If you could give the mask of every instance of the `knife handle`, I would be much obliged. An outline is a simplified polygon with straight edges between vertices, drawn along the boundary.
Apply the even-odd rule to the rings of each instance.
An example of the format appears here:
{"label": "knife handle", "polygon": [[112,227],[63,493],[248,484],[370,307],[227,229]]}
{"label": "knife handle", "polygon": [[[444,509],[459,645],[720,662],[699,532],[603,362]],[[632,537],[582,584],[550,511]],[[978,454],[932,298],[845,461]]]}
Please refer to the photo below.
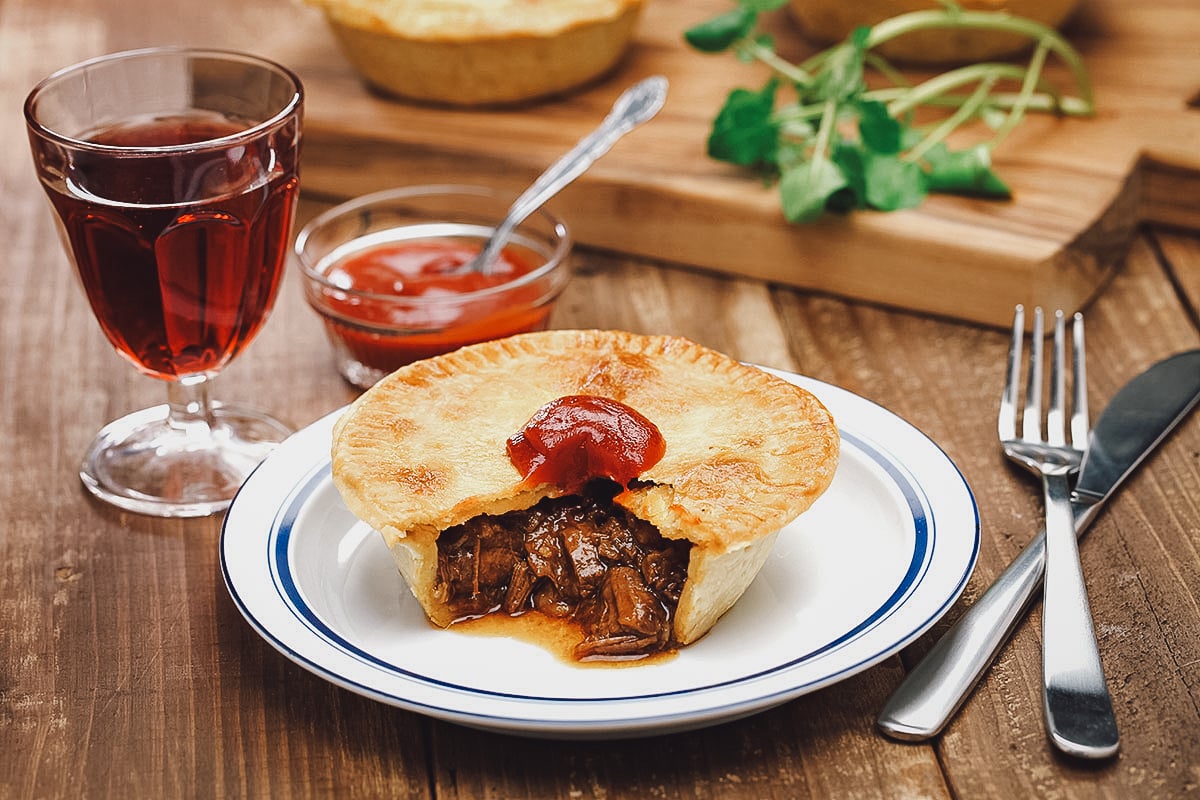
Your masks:
{"label": "knife handle", "polygon": [[[963,614],[907,676],[886,703],[877,720],[878,727],[887,735],[904,741],[921,741],[937,735],[961,706],[1021,619],[1042,583],[1045,559],[1045,533],[1044,528],[1022,551],[979,599]],[[1072,509],[1077,536],[1083,533],[1095,517],[1102,503],[1083,505],[1072,503]]]}

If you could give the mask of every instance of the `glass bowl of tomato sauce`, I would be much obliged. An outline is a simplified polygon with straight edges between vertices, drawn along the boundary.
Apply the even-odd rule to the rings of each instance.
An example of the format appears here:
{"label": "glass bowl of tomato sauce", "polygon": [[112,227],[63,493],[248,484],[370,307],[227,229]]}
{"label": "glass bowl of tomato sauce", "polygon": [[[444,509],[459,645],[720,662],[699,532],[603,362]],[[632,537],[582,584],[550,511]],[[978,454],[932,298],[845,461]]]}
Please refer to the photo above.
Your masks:
{"label": "glass bowl of tomato sauce", "polygon": [[512,199],[485,187],[459,185],[409,186],[366,195],[329,209],[309,222],[298,235],[295,250],[303,274],[306,300],[324,321],[340,373],[354,386],[365,389],[400,366],[474,343],[547,328],[554,304],[569,279],[572,241],[568,227],[554,215],[541,209],[516,228],[497,261],[485,273],[464,268],[503,218]]}

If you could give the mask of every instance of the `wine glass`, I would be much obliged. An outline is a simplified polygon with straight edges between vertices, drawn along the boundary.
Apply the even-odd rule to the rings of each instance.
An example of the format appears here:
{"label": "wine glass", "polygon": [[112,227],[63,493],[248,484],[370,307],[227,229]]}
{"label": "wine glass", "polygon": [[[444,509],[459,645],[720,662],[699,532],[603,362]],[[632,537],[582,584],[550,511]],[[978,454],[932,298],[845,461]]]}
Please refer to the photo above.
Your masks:
{"label": "wine glass", "polygon": [[256,336],[274,303],[285,265],[298,188],[298,163],[303,94],[301,83],[289,69],[248,54],[189,48],[153,48],[106,55],[63,69],[36,85],[23,106],[37,174],[55,212],[59,231],[99,325],[115,349],[145,375],[166,381],[168,403],[130,414],[104,427],[90,446],[79,472],[85,486],[95,495],[126,510],[164,517],[204,516],[224,509],[251,470],[291,431],[264,412],[209,400],[209,381]]}

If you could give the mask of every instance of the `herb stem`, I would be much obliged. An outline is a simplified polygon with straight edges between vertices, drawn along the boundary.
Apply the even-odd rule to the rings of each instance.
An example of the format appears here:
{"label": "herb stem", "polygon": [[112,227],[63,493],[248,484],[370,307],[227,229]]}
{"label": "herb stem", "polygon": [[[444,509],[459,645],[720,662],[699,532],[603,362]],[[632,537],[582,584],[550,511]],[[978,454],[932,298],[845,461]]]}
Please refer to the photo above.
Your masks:
{"label": "herb stem", "polygon": [[[944,95],[948,92],[961,86],[990,78],[994,81],[1003,78],[1027,81],[1029,74],[1026,69],[1013,65],[994,63],[980,63],[957,68],[936,76],[901,93],[889,104],[889,111],[895,116],[899,116]],[[1045,86],[1046,97],[1055,99],[1057,108],[1057,98],[1051,87]],[[1034,84],[1040,83],[1040,75],[1034,75]]]}
{"label": "herb stem", "polygon": [[933,147],[947,138],[954,130],[977,114],[984,103],[998,77],[993,73],[981,80],[976,89],[955,111],[938,125],[917,145],[905,155],[904,160],[917,162]]}
{"label": "herb stem", "polygon": [[894,87],[908,87],[912,85],[906,76],[892,65],[889,61],[873,51],[867,51],[863,62],[871,67],[890,82]]}
{"label": "herb stem", "polygon": [[1082,101],[1090,109],[1094,104],[1091,82],[1087,69],[1077,51],[1054,29],[1037,21],[997,12],[968,11],[957,7],[950,10],[930,10],[910,12],[883,21],[872,27],[866,45],[868,49],[876,47],[892,39],[918,30],[939,29],[970,29],[1012,33],[1030,39],[1059,56],[1071,71]]}
{"label": "herb stem", "polygon": [[837,116],[837,102],[831,98],[825,102],[822,111],[821,120],[814,143],[813,150],[812,167],[814,174],[819,165],[819,158],[826,155],[830,145]]}
{"label": "herb stem", "polygon": [[815,104],[802,104],[796,103],[777,109],[772,115],[772,119],[782,123],[801,122],[808,122],[823,116],[827,103],[823,101]]}
{"label": "herb stem", "polygon": [[[1070,96],[1060,97],[1052,93],[1035,93],[1028,98],[1027,111],[1062,113],[1067,116],[1087,116],[1093,111],[1079,98]],[[906,95],[912,89],[908,87],[883,87],[865,92],[864,97],[886,103],[890,103]],[[936,107],[956,107],[967,101],[969,95],[947,93],[939,96],[925,98],[921,104]],[[1008,109],[1018,102],[1018,94],[1009,92],[994,92],[989,99],[988,106],[1000,109]]]}
{"label": "herb stem", "polygon": [[739,52],[746,56],[757,60],[765,64],[778,74],[796,84],[802,86],[809,86],[813,81],[812,75],[803,68],[792,63],[778,56],[772,48],[766,46],[751,38],[746,38],[740,43]]}
{"label": "herb stem", "polygon": [[1043,71],[1048,51],[1046,44],[1043,40],[1032,55],[1025,79],[1016,100],[1003,123],[995,133],[989,146],[993,148],[1005,138],[1021,120]]}

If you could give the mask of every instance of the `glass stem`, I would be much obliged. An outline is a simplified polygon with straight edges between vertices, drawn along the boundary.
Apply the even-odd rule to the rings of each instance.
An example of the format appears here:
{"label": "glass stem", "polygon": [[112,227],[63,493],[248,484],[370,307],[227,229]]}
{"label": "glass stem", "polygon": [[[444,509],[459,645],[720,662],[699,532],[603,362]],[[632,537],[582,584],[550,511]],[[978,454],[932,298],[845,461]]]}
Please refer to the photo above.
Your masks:
{"label": "glass stem", "polygon": [[167,382],[168,402],[167,424],[173,429],[190,437],[211,437],[216,425],[208,389],[210,381],[205,374],[185,376],[179,379]]}

